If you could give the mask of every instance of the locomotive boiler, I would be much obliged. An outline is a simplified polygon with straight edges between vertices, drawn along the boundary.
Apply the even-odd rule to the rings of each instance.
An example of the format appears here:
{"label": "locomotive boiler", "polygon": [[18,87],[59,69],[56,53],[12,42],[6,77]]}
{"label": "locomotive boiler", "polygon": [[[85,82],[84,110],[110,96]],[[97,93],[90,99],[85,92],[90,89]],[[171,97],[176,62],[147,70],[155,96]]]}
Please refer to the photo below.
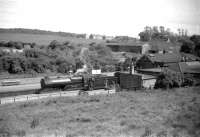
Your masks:
{"label": "locomotive boiler", "polygon": [[40,80],[41,87],[42,89],[53,88],[64,90],[85,90],[102,89],[114,87],[117,83],[117,77],[113,76],[99,75],[84,75],[80,76],[64,77],[51,78],[47,77],[46,77]]}

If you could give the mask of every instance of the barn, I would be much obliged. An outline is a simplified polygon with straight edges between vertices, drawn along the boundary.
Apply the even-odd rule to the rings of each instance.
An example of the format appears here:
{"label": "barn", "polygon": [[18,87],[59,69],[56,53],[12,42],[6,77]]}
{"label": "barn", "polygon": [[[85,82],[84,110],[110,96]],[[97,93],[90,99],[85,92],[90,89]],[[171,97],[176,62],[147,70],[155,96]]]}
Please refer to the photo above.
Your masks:
{"label": "barn", "polygon": [[136,67],[140,69],[153,68],[162,67],[169,63],[172,63],[181,62],[183,58],[182,57],[180,54],[174,53],[173,53],[157,54],[159,53],[155,54],[148,54],[144,55],[139,59],[138,59],[136,63]]}
{"label": "barn", "polygon": [[146,43],[106,43],[106,46],[110,48],[113,52],[127,52],[136,53],[143,54],[147,53],[150,49],[150,45]]}

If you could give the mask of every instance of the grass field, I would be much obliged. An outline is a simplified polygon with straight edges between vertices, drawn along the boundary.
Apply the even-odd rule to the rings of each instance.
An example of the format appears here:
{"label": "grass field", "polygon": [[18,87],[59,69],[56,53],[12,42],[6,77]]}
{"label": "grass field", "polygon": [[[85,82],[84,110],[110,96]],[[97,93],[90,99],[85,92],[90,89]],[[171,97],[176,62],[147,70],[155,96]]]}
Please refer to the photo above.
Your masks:
{"label": "grass field", "polygon": [[101,95],[97,96],[83,96],[71,98],[61,98],[41,100],[39,101],[0,106],[0,133],[6,135],[31,136],[43,137],[52,136],[62,136],[66,137],[81,136],[96,136],[100,137],[109,136],[118,136],[147,137],[151,136],[160,137],[198,137],[200,133],[200,87],[194,87],[192,88],[186,88],[174,89],[167,91],[160,90],[128,92],[122,92],[112,95],[105,96]]}
{"label": "grass field", "polygon": [[68,41],[69,40],[76,43],[80,43],[84,44],[85,43],[95,42],[99,43],[97,42],[101,42],[104,40],[88,40],[79,38],[67,37],[55,35],[47,35],[41,34],[43,35],[37,34],[31,34],[15,33],[0,33],[0,41],[16,41],[29,42],[33,43],[34,41],[36,44],[43,45],[48,45],[51,41],[56,40],[62,42]]}

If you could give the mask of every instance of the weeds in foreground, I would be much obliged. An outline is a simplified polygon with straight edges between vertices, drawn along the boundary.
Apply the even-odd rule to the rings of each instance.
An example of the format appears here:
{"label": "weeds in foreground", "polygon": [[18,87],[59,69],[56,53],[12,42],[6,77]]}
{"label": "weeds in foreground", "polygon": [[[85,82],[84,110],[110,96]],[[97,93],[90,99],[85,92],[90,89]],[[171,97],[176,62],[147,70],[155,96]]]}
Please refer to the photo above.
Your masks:
{"label": "weeds in foreground", "polygon": [[33,129],[37,127],[39,124],[39,119],[38,118],[34,118],[31,123],[30,127]]}
{"label": "weeds in foreground", "polygon": [[152,135],[152,131],[149,127],[145,127],[145,131],[144,132],[140,137],[148,137]]}

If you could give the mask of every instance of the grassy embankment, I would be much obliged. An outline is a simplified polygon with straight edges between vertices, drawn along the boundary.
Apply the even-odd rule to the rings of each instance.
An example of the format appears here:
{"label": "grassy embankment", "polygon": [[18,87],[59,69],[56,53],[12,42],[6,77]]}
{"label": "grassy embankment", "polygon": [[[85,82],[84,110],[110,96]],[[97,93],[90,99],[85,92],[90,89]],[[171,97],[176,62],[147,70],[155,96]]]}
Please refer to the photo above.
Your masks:
{"label": "grassy embankment", "polygon": [[15,33],[0,33],[0,41],[20,41],[30,43],[35,43],[39,45],[49,45],[50,42],[54,40],[56,40],[62,43],[63,42],[70,41],[76,43],[81,43],[85,44],[89,43],[94,42],[98,43],[104,41],[102,40],[93,40],[78,38],[68,37],[56,35],[40,34],[31,34]]}
{"label": "grassy embankment", "polygon": [[121,92],[113,95],[103,96],[104,95],[85,97],[83,96],[71,98],[63,98],[48,99],[37,101],[0,106],[0,132],[13,134],[31,136],[29,135],[38,136],[64,136],[68,137],[77,136],[122,136],[145,137],[149,135],[160,137],[166,137],[164,135],[172,137],[197,137],[200,133],[200,87],[193,87],[191,88],[186,88],[174,89],[166,91],[159,90],[128,92]]}

